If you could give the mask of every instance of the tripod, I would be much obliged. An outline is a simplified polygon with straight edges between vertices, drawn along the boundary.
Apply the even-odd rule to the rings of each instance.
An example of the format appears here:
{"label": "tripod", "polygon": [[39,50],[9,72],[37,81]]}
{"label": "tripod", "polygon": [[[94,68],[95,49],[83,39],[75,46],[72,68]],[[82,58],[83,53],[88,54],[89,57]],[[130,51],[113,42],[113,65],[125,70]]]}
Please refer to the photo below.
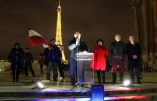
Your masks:
{"label": "tripod", "polygon": [[[75,69],[75,75],[73,76],[75,76],[73,81],[71,82],[76,82],[72,88],[69,90],[72,90],[77,87],[80,87],[81,85],[78,79],[78,64],[77,59],[76,61],[75,59],[76,63],[75,66],[76,64]],[[71,77],[71,79],[72,79],[72,78]]]}
{"label": "tripod", "polygon": [[77,87],[83,88],[81,87],[90,89],[92,88],[82,85],[80,84],[82,83],[76,82],[75,85],[69,90],[72,90]]}

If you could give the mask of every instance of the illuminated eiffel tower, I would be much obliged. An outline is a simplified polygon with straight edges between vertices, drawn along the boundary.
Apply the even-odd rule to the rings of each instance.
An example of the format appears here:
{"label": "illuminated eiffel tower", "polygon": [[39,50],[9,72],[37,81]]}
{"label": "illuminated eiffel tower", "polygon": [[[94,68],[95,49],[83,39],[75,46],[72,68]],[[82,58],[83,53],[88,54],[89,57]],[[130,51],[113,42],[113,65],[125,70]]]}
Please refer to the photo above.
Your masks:
{"label": "illuminated eiffel tower", "polygon": [[[61,46],[61,48],[64,48],[62,47],[63,45],[62,40],[62,36],[61,23],[61,11],[60,0],[59,0],[59,4],[57,10],[57,21],[56,32],[56,36],[55,41],[56,39],[56,45]],[[65,54],[64,53],[64,49],[62,49],[62,54],[62,58],[63,62],[66,62]]]}

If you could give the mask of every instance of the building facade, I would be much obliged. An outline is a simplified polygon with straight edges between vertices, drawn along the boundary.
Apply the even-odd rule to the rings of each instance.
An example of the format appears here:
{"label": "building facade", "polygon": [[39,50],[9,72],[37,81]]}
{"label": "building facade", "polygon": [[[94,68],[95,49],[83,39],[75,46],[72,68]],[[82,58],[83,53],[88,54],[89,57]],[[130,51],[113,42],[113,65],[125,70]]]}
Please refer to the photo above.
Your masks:
{"label": "building facade", "polygon": [[141,44],[143,56],[143,60],[145,63],[147,62],[155,68],[157,69],[157,63],[156,65],[157,59],[157,0],[133,0],[132,5],[134,11],[135,25],[136,35],[139,42]]}

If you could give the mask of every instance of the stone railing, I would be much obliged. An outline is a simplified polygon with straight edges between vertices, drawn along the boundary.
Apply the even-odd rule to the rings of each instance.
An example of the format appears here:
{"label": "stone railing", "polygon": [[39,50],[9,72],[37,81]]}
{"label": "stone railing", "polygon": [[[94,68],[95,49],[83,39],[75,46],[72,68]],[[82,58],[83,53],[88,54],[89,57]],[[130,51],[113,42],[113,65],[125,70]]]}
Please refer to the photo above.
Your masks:
{"label": "stone railing", "polygon": [[[0,60],[0,73],[2,71],[6,71],[11,69],[11,63],[5,60]],[[32,65],[33,69],[38,71],[39,70],[40,70],[39,64],[37,60],[34,60],[34,61]],[[45,68],[47,67],[43,66],[43,70],[47,69]]]}
{"label": "stone railing", "polygon": [[4,60],[0,60],[0,71],[10,70],[10,67],[11,65],[8,61]]}

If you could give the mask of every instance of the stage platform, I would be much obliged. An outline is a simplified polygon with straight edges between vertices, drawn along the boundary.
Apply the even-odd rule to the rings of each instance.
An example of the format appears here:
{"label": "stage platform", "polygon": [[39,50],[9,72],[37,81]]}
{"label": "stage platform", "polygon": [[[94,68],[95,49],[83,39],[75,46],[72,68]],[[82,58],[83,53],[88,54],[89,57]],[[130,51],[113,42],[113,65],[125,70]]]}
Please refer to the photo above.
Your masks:
{"label": "stage platform", "polygon": [[[64,82],[59,81],[55,82],[52,79],[51,81],[45,80],[45,75],[42,76],[38,75],[34,78],[30,76],[28,77],[23,76],[25,75],[21,75],[20,78],[19,82],[13,83],[11,80],[10,72],[6,72],[0,73],[0,82],[1,80],[0,87],[0,100],[3,101],[91,101],[90,97],[91,93],[91,89],[92,84],[86,84],[82,85],[85,87],[75,87],[75,88],[71,90],[72,87],[69,82],[68,73],[66,73],[66,77],[64,81]],[[108,73],[106,73],[107,78],[107,82],[106,84],[102,84],[100,85],[104,85],[104,90],[105,94],[104,101],[153,101],[157,101],[157,81],[155,77],[156,73],[156,72],[147,73],[143,74],[142,84],[133,84],[135,85],[129,87],[125,87],[121,84],[111,84],[110,79],[111,79],[109,71]],[[42,82],[44,84],[44,88],[43,89],[35,88],[38,81]],[[125,80],[129,78],[128,74],[126,71],[125,78]],[[97,85],[96,81],[93,85]]]}

